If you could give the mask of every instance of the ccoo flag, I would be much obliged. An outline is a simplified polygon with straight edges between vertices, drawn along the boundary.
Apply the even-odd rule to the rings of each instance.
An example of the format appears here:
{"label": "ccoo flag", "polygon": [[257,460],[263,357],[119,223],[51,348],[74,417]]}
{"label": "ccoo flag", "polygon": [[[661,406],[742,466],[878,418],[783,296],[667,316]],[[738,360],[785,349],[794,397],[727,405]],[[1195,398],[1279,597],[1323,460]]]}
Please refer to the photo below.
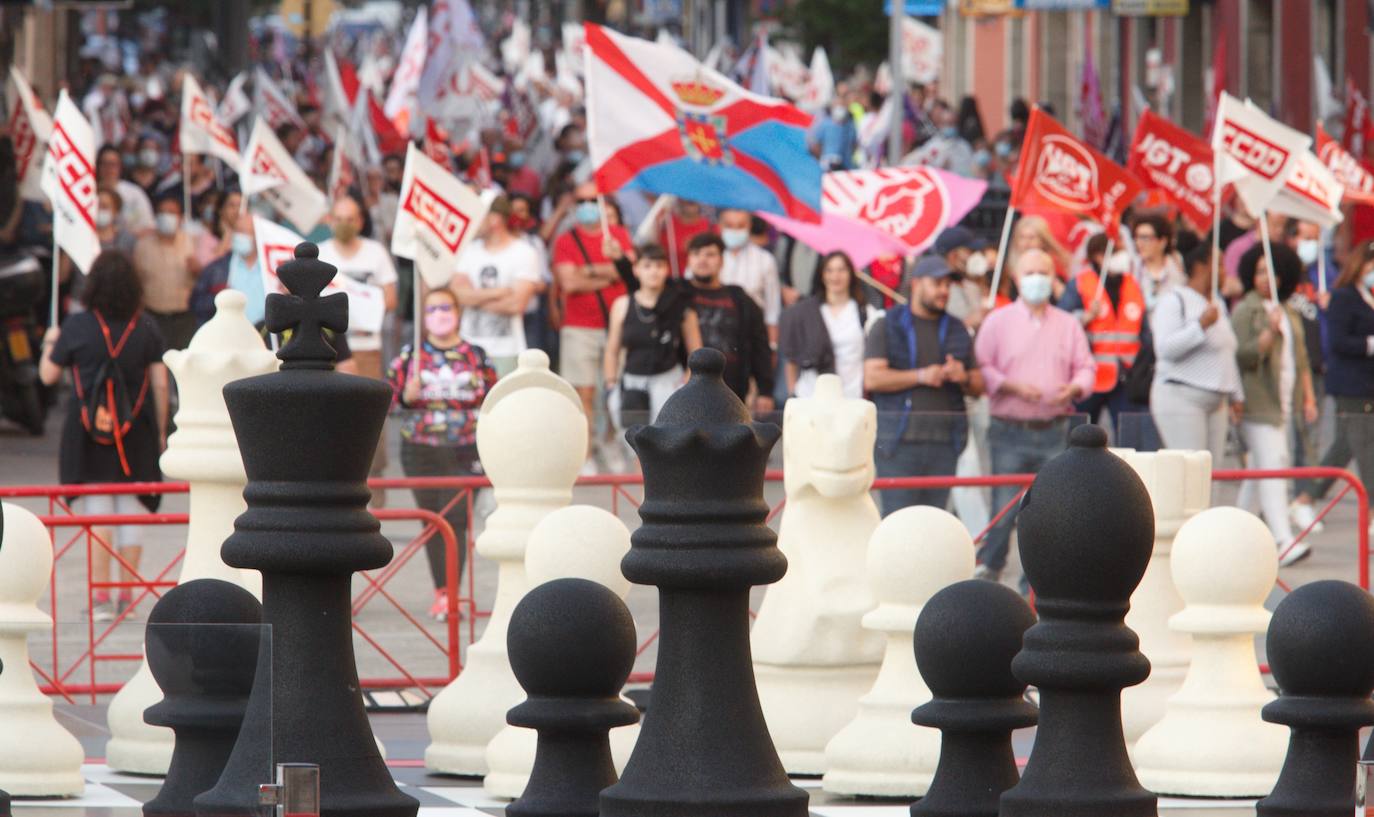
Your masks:
{"label": "ccoo flag", "polygon": [[1252,214],[1260,214],[1279,193],[1298,159],[1307,149],[1311,141],[1309,137],[1273,119],[1255,106],[1240,101],[1223,91],[1221,95],[1211,140],[1212,146],[1218,155],[1218,184],[1232,183],[1238,196]]}
{"label": "ccoo flag", "polygon": [[187,154],[209,154],[224,161],[229,168],[238,169],[240,156],[237,141],[233,133],[218,120],[215,110],[193,76],[187,72],[183,77],[181,118],[179,134],[180,152]]}
{"label": "ccoo flag", "polygon": [[264,118],[258,117],[241,161],[240,187],[245,197],[262,194],[280,214],[301,231],[309,232],[322,220],[328,209],[327,199],[298,165],[282,144]]}
{"label": "ccoo flag", "polygon": [[392,254],[413,259],[421,276],[429,287],[444,287],[454,274],[457,255],[475,234],[486,214],[490,203],[411,143],[408,149],[391,245]]}
{"label": "ccoo flag", "polygon": [[55,240],[82,272],[87,272],[100,250],[100,241],[96,230],[97,188],[94,172],[96,141],[93,129],[64,89],[59,95],[42,171],[41,189],[53,205]]}
{"label": "ccoo flag", "polygon": [[586,73],[589,149],[598,186],[605,194],[627,186],[653,193],[668,193],[715,206],[770,212],[809,222],[820,220],[821,168],[807,148],[805,135],[813,117],[784,102],[750,93],[678,48],[626,36],[596,25],[586,24]]}
{"label": "ccoo flag", "polygon": [[11,140],[15,156],[15,165],[20,196],[26,200],[41,200],[44,194],[40,184],[46,144],[53,124],[50,116],[43,110],[31,88],[16,66],[11,66],[9,75],[10,87],[6,95],[11,107],[8,113]]}
{"label": "ccoo flag", "polygon": [[1031,114],[1013,187],[1011,203],[1016,209],[1026,211],[1051,210],[1088,218],[1102,225],[1109,235],[1115,234],[1121,214],[1143,188],[1140,180],[1127,170],[1081,142],[1052,118],[1037,107]]}

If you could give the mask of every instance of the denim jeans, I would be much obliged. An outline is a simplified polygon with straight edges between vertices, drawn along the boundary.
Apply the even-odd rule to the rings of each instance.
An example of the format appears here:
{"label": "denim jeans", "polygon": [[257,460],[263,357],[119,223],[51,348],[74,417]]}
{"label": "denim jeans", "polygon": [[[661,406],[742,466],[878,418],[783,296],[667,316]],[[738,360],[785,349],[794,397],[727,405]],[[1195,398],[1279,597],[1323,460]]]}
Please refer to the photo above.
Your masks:
{"label": "denim jeans", "polygon": [[[1022,423],[993,417],[989,424],[988,441],[993,474],[1036,473],[1045,463],[1066,449],[1068,418],[1053,421],[1046,428],[1031,428]],[[978,554],[978,561],[992,570],[1001,571],[1005,566],[1008,557],[1010,538],[1016,515],[1015,509],[1006,514],[989,533]],[[992,496],[992,510],[995,515],[1021,491],[1019,485],[994,486]]]}
{"label": "denim jeans", "polygon": [[[952,441],[924,442],[899,441],[886,453],[879,451],[875,452],[876,475],[880,477],[954,476],[960,451]],[[902,508],[917,505],[929,505],[942,509],[946,509],[950,488],[928,488],[924,489],[885,489],[879,492],[881,511],[884,517]]]}

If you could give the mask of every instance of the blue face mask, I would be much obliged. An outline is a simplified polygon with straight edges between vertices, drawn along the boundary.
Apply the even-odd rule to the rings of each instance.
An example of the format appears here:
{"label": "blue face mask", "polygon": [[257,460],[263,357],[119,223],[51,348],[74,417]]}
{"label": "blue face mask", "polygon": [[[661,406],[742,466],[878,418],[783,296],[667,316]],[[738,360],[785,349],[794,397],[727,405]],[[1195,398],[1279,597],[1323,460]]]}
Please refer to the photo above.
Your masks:
{"label": "blue face mask", "polygon": [[1018,291],[1021,298],[1031,305],[1039,305],[1048,302],[1052,291],[1052,284],[1050,276],[1039,273],[1024,275],[1018,283]]}
{"label": "blue face mask", "polygon": [[958,131],[956,127],[952,126],[948,126],[941,129],[941,135],[946,138],[954,138],[958,136]]}
{"label": "blue face mask", "polygon": [[1367,288],[1374,289],[1374,269],[1371,270],[1364,273],[1361,279],[1361,283]]}
{"label": "blue face mask", "polygon": [[722,229],[720,233],[723,242],[727,248],[732,250],[741,248],[749,241],[749,232],[745,229]]}
{"label": "blue face mask", "polygon": [[512,152],[508,158],[508,164],[513,169],[520,169],[526,164],[526,156],[524,152]]}
{"label": "blue face mask", "polygon": [[254,236],[243,233],[236,232],[232,234],[230,242],[232,254],[242,257],[247,257],[253,255],[256,249]]}
{"label": "blue face mask", "polygon": [[972,159],[975,166],[980,168],[985,167],[989,164],[991,157],[989,153],[986,149],[979,149],[973,153]]}
{"label": "blue face mask", "polygon": [[600,220],[600,211],[596,202],[587,201],[578,203],[574,211],[574,217],[577,223],[585,227],[589,227],[596,226]]}
{"label": "blue face mask", "polygon": [[1000,141],[996,143],[995,148],[996,155],[1001,158],[1005,158],[1011,155],[1011,147],[1009,143]]}
{"label": "blue face mask", "polygon": [[574,165],[579,165],[586,157],[585,151],[577,150],[572,150],[565,155],[566,161]]}

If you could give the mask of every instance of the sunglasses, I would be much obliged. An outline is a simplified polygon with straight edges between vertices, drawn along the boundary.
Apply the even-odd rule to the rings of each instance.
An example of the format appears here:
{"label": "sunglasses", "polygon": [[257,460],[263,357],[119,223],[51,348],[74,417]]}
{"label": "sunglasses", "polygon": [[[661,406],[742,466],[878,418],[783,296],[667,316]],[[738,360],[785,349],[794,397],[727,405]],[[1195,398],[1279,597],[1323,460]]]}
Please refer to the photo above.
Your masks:
{"label": "sunglasses", "polygon": [[454,312],[454,305],[447,303],[442,304],[428,305],[424,307],[425,314],[445,313]]}

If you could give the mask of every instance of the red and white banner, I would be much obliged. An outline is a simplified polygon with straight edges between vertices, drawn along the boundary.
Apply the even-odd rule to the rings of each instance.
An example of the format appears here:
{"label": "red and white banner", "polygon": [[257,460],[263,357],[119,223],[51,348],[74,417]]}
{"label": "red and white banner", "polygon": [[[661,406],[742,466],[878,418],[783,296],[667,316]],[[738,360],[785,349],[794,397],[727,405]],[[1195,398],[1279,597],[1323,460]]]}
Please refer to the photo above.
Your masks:
{"label": "red and white banner", "polygon": [[51,118],[42,108],[28,83],[16,67],[11,66],[9,77],[9,87],[6,96],[10,106],[6,117],[15,154],[20,197],[27,200],[42,200],[44,193],[41,185],[42,169],[46,145],[53,125]]}
{"label": "red and white banner", "polygon": [[82,272],[87,272],[100,250],[100,241],[96,230],[97,188],[94,172],[96,141],[93,129],[64,89],[59,96],[42,170],[41,190],[53,204],[55,242],[72,260]]}
{"label": "red and white banner", "polygon": [[1139,119],[1126,168],[1141,179],[1148,188],[1162,191],[1197,231],[1204,233],[1212,229],[1214,192],[1213,151],[1204,140],[1147,109]]}
{"label": "red and white banner", "polygon": [[408,132],[409,117],[415,106],[422,72],[424,68],[427,46],[427,7],[421,6],[418,10],[407,36],[385,100],[384,111],[387,118],[395,124],[397,131]]}
{"label": "red and white banner", "polygon": [[228,166],[237,170],[240,157],[236,138],[230,129],[219,122],[213,107],[196,80],[189,72],[183,78],[181,99],[182,103],[180,129],[178,134],[180,151],[184,154],[208,154],[220,159]]}
{"label": "red and white banner", "polygon": [[303,129],[306,125],[300,116],[294,103],[271,78],[263,69],[257,68],[254,75],[255,92],[258,100],[258,110],[260,118],[265,119],[270,128],[275,129],[285,124],[292,124]]}
{"label": "red and white banner", "polygon": [[1102,225],[1110,235],[1115,233],[1121,214],[1143,188],[1142,182],[1127,170],[1083,143],[1037,107],[1030,117],[1012,193],[1011,206],[1023,211],[1055,210],[1088,218]]}
{"label": "red and white banner", "polygon": [[909,16],[904,18],[904,25],[902,33],[903,53],[903,71],[905,81],[926,84],[938,81],[941,68],[943,42],[940,31]]}
{"label": "red and white banner", "polygon": [[1316,129],[1316,147],[1317,157],[1334,175],[1343,187],[1344,198],[1357,204],[1374,205],[1374,175],[1337,141],[1329,135],[1319,122]]}
{"label": "red and white banner", "polygon": [[1371,114],[1368,101],[1354,82],[1353,78],[1347,76],[1345,86],[1345,113],[1342,146],[1352,154],[1361,157],[1365,155],[1368,142],[1374,137],[1374,118]]}
{"label": "red and white banner", "polygon": [[231,80],[219,105],[217,112],[218,119],[225,127],[232,127],[245,115],[252,110],[252,103],[243,89],[247,79],[246,73],[240,72]]}
{"label": "red and white banner", "polygon": [[278,139],[264,118],[258,118],[255,123],[241,162],[240,187],[245,196],[261,195],[270,202],[283,217],[301,231],[309,232],[322,220],[328,209],[327,198],[300,168]]}
{"label": "red and white banner", "polygon": [[830,172],[822,176],[822,210],[869,224],[898,239],[911,257],[923,252],[945,228],[958,223],[980,201],[988,183],[927,167],[897,167],[863,171]]}
{"label": "red and white banner", "polygon": [[[294,258],[295,248],[306,240],[294,231],[259,216],[253,216],[254,228],[264,292],[268,294],[283,292],[277,272],[281,264]],[[361,283],[338,273],[325,289],[324,293],[345,292],[349,300],[349,329],[373,333],[380,332],[386,311],[384,291],[379,287]]]}
{"label": "red and white banner", "polygon": [[1273,119],[1256,107],[1222,93],[1211,141],[1213,149],[1218,154],[1219,184],[1231,183],[1248,210],[1256,215],[1264,211],[1283,186],[1299,156],[1305,152],[1312,141],[1309,137]]}
{"label": "red and white banner", "polygon": [[1310,151],[1305,151],[1298,156],[1293,168],[1279,193],[1270,203],[1269,210],[1326,227],[1334,227],[1344,219],[1339,206],[1343,193],[1343,187],[1332,172]]}
{"label": "red and white banner", "polygon": [[392,237],[391,250],[395,256],[413,259],[422,278],[429,287],[447,286],[455,270],[455,262],[462,248],[472,239],[486,215],[490,203],[411,143],[408,149],[400,194],[400,201]]}

